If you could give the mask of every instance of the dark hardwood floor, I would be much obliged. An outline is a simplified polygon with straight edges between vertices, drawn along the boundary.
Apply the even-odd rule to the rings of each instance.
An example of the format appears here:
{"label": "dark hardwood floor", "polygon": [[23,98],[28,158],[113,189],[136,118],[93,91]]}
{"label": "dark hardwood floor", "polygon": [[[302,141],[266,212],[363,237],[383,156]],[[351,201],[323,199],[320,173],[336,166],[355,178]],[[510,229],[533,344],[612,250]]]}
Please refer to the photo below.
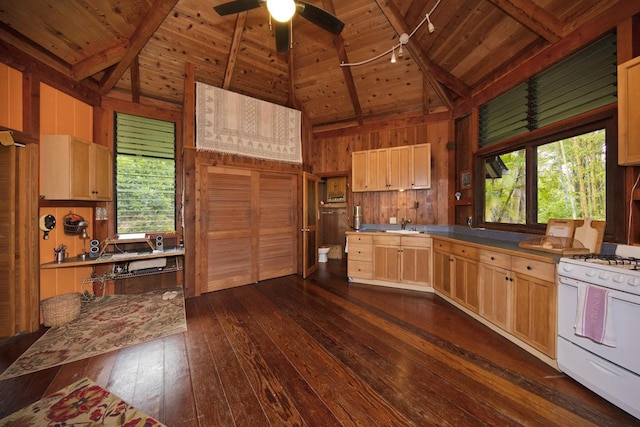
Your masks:
{"label": "dark hardwood floor", "polygon": [[[332,260],[306,281],[296,275],[265,281],[258,284],[212,293],[186,300],[188,332],[28,375],[0,382],[0,418],[86,376],[169,426],[275,426],[288,425],[337,426],[341,425],[384,426],[478,425],[605,426],[640,425],[637,420],[551,368],[434,295],[346,283],[345,261]],[[0,370],[4,370],[44,332],[10,338],[0,345]]]}

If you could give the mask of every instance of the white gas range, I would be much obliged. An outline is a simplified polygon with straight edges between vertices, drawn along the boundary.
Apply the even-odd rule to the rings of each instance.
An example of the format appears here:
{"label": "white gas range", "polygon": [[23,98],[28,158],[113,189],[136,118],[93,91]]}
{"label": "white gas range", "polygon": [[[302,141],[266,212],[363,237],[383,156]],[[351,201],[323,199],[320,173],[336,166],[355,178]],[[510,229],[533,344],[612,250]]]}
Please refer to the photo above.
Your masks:
{"label": "white gas range", "polygon": [[561,258],[558,267],[558,364],[561,370],[595,392],[636,417],[640,419],[640,247],[618,245],[615,255],[590,255]]}

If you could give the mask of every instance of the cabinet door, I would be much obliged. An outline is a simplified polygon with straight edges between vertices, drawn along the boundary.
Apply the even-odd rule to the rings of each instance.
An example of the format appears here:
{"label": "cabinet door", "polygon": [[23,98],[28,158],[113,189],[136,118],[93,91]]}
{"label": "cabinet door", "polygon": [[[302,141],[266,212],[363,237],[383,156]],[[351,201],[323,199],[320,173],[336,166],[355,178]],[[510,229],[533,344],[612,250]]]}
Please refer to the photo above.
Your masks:
{"label": "cabinet door", "polygon": [[111,152],[109,148],[98,144],[92,144],[93,153],[92,176],[92,195],[95,200],[111,201],[112,197],[112,190],[113,182],[112,173],[113,173]]}
{"label": "cabinet door", "polygon": [[513,279],[510,271],[504,268],[489,265],[480,262],[479,271],[479,291],[480,297],[479,314],[506,331],[510,330],[511,320],[511,312],[512,290]]}
{"label": "cabinet door", "polygon": [[[91,149],[92,142],[71,138],[70,141],[70,160],[71,164],[70,175],[66,178],[70,179],[71,199],[78,200],[92,200],[92,185],[90,171],[92,166],[91,161],[92,153]],[[58,179],[66,179],[63,176]]]}
{"label": "cabinet door", "polygon": [[556,348],[556,300],[557,296],[555,283],[519,273],[515,273],[513,289],[513,334],[550,357],[555,358]]}
{"label": "cabinet door", "polygon": [[400,251],[399,247],[379,246],[374,245],[373,278],[379,280],[398,282],[400,281]]}
{"label": "cabinet door", "polygon": [[387,190],[389,186],[388,179],[388,150],[384,149],[377,150],[369,150],[368,167],[368,182],[367,186],[369,191],[378,191]]}
{"label": "cabinet door", "polygon": [[638,96],[640,92],[640,56],[618,66],[618,141],[619,145],[618,162],[621,165],[640,165],[640,100]]}
{"label": "cabinet door", "polygon": [[364,151],[352,152],[352,192],[358,192],[367,191],[368,179],[368,152]]}
{"label": "cabinet door", "polygon": [[449,253],[435,249],[434,248],[433,256],[434,268],[433,287],[437,290],[446,295],[450,295],[451,291],[451,265],[452,260]]}
{"label": "cabinet door", "polygon": [[478,265],[477,261],[461,257],[454,256],[453,259],[451,278],[452,287],[451,292],[451,297],[475,312],[478,312],[479,303],[478,284]]}
{"label": "cabinet door", "polygon": [[427,189],[431,188],[431,155],[430,144],[420,144],[418,145],[412,146],[411,167],[411,188],[416,189]]}
{"label": "cabinet door", "polygon": [[392,190],[405,189],[411,188],[412,181],[411,176],[411,146],[403,146],[389,149],[388,153],[389,171],[389,185],[388,189]]}
{"label": "cabinet door", "polygon": [[402,257],[402,282],[424,285],[431,285],[431,252],[430,248],[409,247],[402,246],[401,259]]}

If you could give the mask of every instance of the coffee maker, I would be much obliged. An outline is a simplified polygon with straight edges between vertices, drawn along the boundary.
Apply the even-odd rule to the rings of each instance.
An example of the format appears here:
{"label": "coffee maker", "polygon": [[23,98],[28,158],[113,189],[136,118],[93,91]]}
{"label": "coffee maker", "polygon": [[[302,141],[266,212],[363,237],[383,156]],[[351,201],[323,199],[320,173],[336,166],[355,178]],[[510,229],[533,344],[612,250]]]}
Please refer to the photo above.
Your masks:
{"label": "coffee maker", "polygon": [[353,224],[353,229],[358,230],[360,230],[362,225],[362,218],[363,220],[362,213],[362,209],[360,205],[356,205],[355,207],[354,205]]}

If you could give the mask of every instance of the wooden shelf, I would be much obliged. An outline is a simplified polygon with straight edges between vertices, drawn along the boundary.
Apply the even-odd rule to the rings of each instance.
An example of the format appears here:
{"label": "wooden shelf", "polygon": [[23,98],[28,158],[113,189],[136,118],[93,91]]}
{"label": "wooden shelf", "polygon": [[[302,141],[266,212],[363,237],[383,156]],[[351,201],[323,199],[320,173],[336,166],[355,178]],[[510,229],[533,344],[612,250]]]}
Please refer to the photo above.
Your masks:
{"label": "wooden shelf", "polygon": [[184,248],[175,248],[173,249],[167,249],[163,252],[129,253],[115,254],[115,256],[111,254],[103,255],[98,258],[92,259],[88,258],[84,259],[77,257],[71,258],[60,263],[54,262],[46,263],[39,266],[43,269],[70,267],[83,267],[101,264],[105,264],[121,262],[128,262],[136,260],[149,259],[176,256],[182,256],[185,252]]}
{"label": "wooden shelf", "polygon": [[472,204],[472,200],[470,199],[463,199],[459,200],[455,200],[454,203],[455,206],[471,206]]}
{"label": "wooden shelf", "polygon": [[85,278],[81,280],[81,284],[90,283],[101,282],[111,280],[119,280],[123,279],[154,275],[172,272],[181,271],[183,270],[183,266],[178,265],[171,267],[166,267],[160,270],[150,272],[138,273],[106,273],[102,275],[95,277]]}

